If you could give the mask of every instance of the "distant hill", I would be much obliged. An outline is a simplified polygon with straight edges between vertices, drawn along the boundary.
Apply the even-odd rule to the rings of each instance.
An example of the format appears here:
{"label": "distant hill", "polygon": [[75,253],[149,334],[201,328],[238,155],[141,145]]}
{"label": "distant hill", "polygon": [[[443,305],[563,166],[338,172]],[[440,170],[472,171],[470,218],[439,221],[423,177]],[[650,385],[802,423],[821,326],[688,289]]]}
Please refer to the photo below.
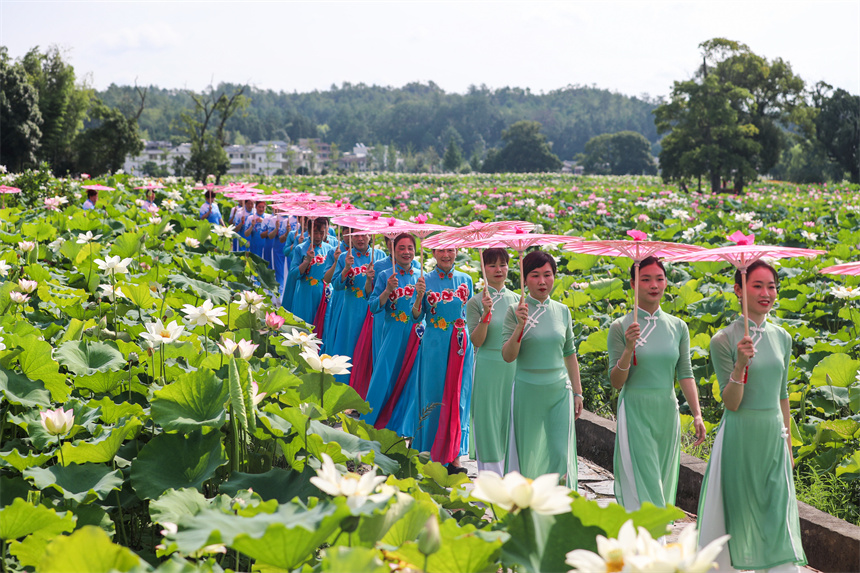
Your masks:
{"label": "distant hill", "polygon": [[[251,89],[246,92],[251,101],[243,116],[231,118],[227,125],[231,142],[321,137],[345,150],[360,142],[370,145],[394,143],[400,150],[422,151],[432,146],[441,156],[450,138],[455,139],[467,157],[500,144],[502,130],[518,120],[540,121],[556,155],[565,160],[584,150],[585,142],[597,135],[627,130],[639,132],[653,144],[658,140],[652,113],[658,102],[624,95],[593,87],[571,86],[544,94],[536,94],[527,89],[471,87],[466,94],[446,93],[431,81],[429,84],[413,83],[397,88],[345,83],[325,91],[290,93]],[[140,126],[145,139],[183,141],[179,118],[180,111],[192,108],[191,99],[182,91],[153,87],[149,88]],[[113,85],[98,94],[108,105],[119,108],[134,106],[137,98],[134,87]],[[227,84],[217,88],[231,90],[238,86]]]}

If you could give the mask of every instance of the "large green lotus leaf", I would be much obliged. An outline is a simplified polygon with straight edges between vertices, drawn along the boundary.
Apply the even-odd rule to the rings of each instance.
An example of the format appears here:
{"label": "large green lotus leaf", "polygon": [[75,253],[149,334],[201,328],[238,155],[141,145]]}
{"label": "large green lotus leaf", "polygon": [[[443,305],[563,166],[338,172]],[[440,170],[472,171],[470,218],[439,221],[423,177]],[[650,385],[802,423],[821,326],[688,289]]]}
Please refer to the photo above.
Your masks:
{"label": "large green lotus leaf", "polygon": [[24,269],[25,272],[31,280],[37,281],[41,284],[50,281],[52,278],[50,271],[45,267],[41,265],[27,265]]}
{"label": "large green lotus leaf", "polygon": [[214,257],[204,256],[200,259],[202,263],[220,271],[223,271],[237,275],[237,276],[243,273],[245,266],[244,260],[238,255],[234,254],[228,255],[215,255]]}
{"label": "large green lotus leaf", "polygon": [[26,456],[22,455],[16,448],[5,452],[0,452],[0,460],[12,467],[16,469],[20,472],[28,468],[40,466],[55,456],[53,454],[28,452]]}
{"label": "large green lotus leaf", "polygon": [[297,497],[304,502],[310,497],[319,495],[319,489],[310,482],[310,478],[315,476],[316,472],[311,467],[306,467],[302,472],[274,468],[264,473],[258,474],[251,474],[239,472],[233,472],[228,480],[220,486],[219,491],[224,494],[235,496],[241,490],[252,490],[264,500],[274,499],[281,503],[286,503]]}
{"label": "large green lotus leaf", "polygon": [[115,238],[111,251],[111,255],[123,258],[134,258],[137,254],[141,246],[145,234],[142,232],[138,233],[125,233]]}
{"label": "large green lotus leaf", "polygon": [[274,270],[268,268],[268,263],[261,258],[251,254],[251,256],[247,258],[247,260],[252,271],[259,279],[260,284],[266,289],[272,291],[277,291],[279,285]]}
{"label": "large green lotus leaf", "polygon": [[218,467],[228,462],[221,439],[220,432],[212,431],[205,435],[200,431],[195,431],[186,436],[179,434],[160,434],[147,443],[133,462],[131,468],[131,476],[132,486],[142,499],[155,499],[170,488],[177,489],[185,487],[201,488],[203,483],[212,477]]}
{"label": "large green lotus leaf", "polygon": [[154,522],[162,524],[168,522],[177,523],[184,517],[192,517],[201,511],[210,507],[210,502],[204,495],[194,488],[182,488],[178,490],[169,489],[157,499],[150,502],[149,507],[150,516]]}
{"label": "large green lotus leaf", "polygon": [[89,390],[96,394],[112,394],[122,383],[128,379],[128,374],[124,371],[106,371],[98,372],[98,371],[90,375],[82,375],[74,378],[74,384],[76,388]]}
{"label": "large green lotus leaf", "polygon": [[623,281],[617,278],[605,278],[591,282],[585,292],[595,301],[607,299],[614,300],[623,300],[627,298],[627,293],[623,287]]}
{"label": "large green lotus leaf", "polygon": [[[336,530],[347,512],[344,502],[337,505],[331,504],[321,504],[308,511],[295,505],[282,506],[273,516],[279,517],[278,521],[269,525],[262,536],[251,532],[239,532],[229,546],[262,563],[287,570],[294,570],[314,556],[318,548]],[[289,511],[282,512],[283,508]]]}
{"label": "large green lotus leaf", "polygon": [[844,458],[835,470],[836,476],[846,480],[851,480],[860,479],[860,450],[855,450],[851,456]]}
{"label": "large green lotus leaf", "polygon": [[65,375],[59,373],[59,364],[51,358],[53,348],[49,343],[43,340],[39,340],[34,336],[26,336],[19,343],[25,349],[18,357],[19,364],[24,375],[32,380],[40,380],[44,383],[45,387],[51,394],[52,400],[59,403],[65,402],[70,394]]}
{"label": "large green lotus leaf", "polygon": [[136,306],[145,309],[150,309],[155,302],[156,304],[156,299],[152,296],[152,292],[148,284],[134,284],[126,283],[121,285],[121,289]]}
{"label": "large green lotus leaf", "polygon": [[685,517],[682,511],[675,507],[658,508],[647,502],[637,511],[629,513],[621,506],[617,504],[611,504],[606,507],[601,507],[597,501],[590,501],[580,496],[574,499],[572,506],[572,515],[576,516],[585,526],[595,526],[601,529],[606,537],[617,537],[621,527],[626,521],[633,519],[635,527],[644,527],[655,539],[666,534],[667,526],[674,520]]}
{"label": "large green lotus leaf", "polygon": [[88,259],[95,259],[100,257],[100,254],[103,247],[100,243],[91,242],[82,246],[75,256],[75,264],[76,262],[78,272],[84,273],[85,277],[90,276],[99,276],[99,269],[94,263],[91,270],[90,267],[89,262],[84,263]]}
{"label": "large green lotus leaf", "polygon": [[[265,371],[265,378],[258,381],[258,392],[265,393],[269,396],[273,396],[278,393],[288,390],[295,389],[301,386],[301,380],[287,368],[283,366],[276,366]],[[298,394],[295,394],[295,398],[298,399]]]}
{"label": "large green lotus leaf", "polygon": [[47,546],[44,555],[37,568],[40,573],[67,573],[71,571],[78,573],[103,573],[128,571],[142,564],[142,559],[126,547],[112,543],[106,532],[96,526],[85,526],[69,536],[58,537]]}
{"label": "large green lotus leaf", "polygon": [[565,557],[567,553],[575,549],[584,549],[596,552],[596,534],[606,535],[603,530],[594,526],[584,526],[578,518],[571,513],[556,515],[544,515],[538,514],[529,509],[525,509],[516,514],[510,514],[506,517],[507,531],[510,536],[503,548],[502,563],[507,567],[519,565],[518,569],[535,573],[546,571],[566,571]]}
{"label": "large green lotus leaf", "polygon": [[406,440],[392,431],[387,429],[378,429],[367,423],[362,420],[353,418],[344,414],[339,414],[338,417],[341,422],[341,426],[344,431],[363,439],[379,443],[381,452],[386,455],[400,455],[408,458],[419,453],[418,451],[408,447]]}
{"label": "large green lotus leaf", "polygon": [[57,237],[57,230],[53,225],[46,221],[40,221],[37,223],[24,223],[21,228],[23,234],[30,238],[40,242],[48,242]]}
{"label": "large green lotus leaf", "polygon": [[849,407],[851,411],[856,414],[860,412],[860,387],[856,386],[853,386],[848,389],[849,393]]}
{"label": "large green lotus leaf", "polygon": [[111,491],[121,489],[123,482],[122,475],[119,470],[113,471],[108,467],[100,464],[89,464],[79,465],[74,464],[67,466],[52,466],[48,468],[31,468],[22,472],[26,478],[32,479],[36,487],[40,490],[52,488],[62,493],[63,497],[81,503],[89,503],[96,499],[104,500]]}
{"label": "large green lotus leaf", "polygon": [[167,431],[190,431],[203,427],[221,428],[226,419],[225,403],[227,399],[227,386],[210,371],[202,370],[183,375],[175,382],[155,392],[151,404],[152,419]]}
{"label": "large green lotus leaf", "polygon": [[0,509],[0,539],[7,541],[24,537],[40,530],[47,530],[55,534],[74,530],[75,525],[74,516],[68,512],[59,516],[56,511],[41,505],[33,505],[24,499],[18,498],[12,504]]}
{"label": "large green lotus leaf", "polygon": [[143,408],[140,404],[121,401],[123,397],[118,397],[116,401],[106,396],[98,400],[89,400],[87,404],[92,408],[98,408],[100,412],[100,419],[106,424],[116,424],[121,418],[137,417],[142,419],[147,417]]}
{"label": "large green lotus leaf", "polygon": [[[298,390],[300,402],[312,402],[323,407],[326,413],[332,416],[349,409],[354,409],[361,413],[368,413],[370,409],[368,403],[360,397],[354,389],[348,385],[336,381],[332,375],[328,374],[322,375],[316,371],[301,376],[302,383]],[[322,386],[322,400],[320,397]],[[300,404],[291,404],[297,406]]]}
{"label": "large green lotus leaf", "polygon": [[578,350],[579,354],[586,354],[594,352],[604,352],[608,350],[607,342],[608,330],[599,330],[589,335],[580,345]]}
{"label": "large green lotus leaf", "polygon": [[[426,566],[426,571],[446,571],[466,573],[476,573],[490,570],[501,552],[502,545],[506,536],[503,532],[487,533],[478,530],[471,524],[460,527],[455,519],[448,519],[440,524],[441,546],[439,551],[429,556]],[[416,542],[409,541],[392,553],[394,556],[410,564],[412,569],[424,570],[425,557],[418,549]],[[562,567],[553,569],[547,568],[542,571],[566,571],[562,554]]]}
{"label": "large green lotus leaf", "polygon": [[331,548],[327,550],[321,564],[322,572],[341,573],[347,571],[360,571],[364,573],[390,573],[390,569],[380,560],[378,551],[362,547],[347,547],[342,546]]}
{"label": "large green lotus leaf", "polygon": [[382,538],[381,543],[391,547],[399,547],[409,541],[415,540],[422,530],[430,517],[438,514],[438,507],[434,502],[427,500],[408,499],[412,496],[398,494],[397,501],[388,511],[393,516],[400,515],[400,518],[393,521]]}
{"label": "large green lotus leaf", "polygon": [[808,403],[825,413],[827,416],[833,415],[843,408],[849,405],[849,397],[848,388],[840,387],[832,385],[824,385],[816,388],[812,388],[807,397]]}
{"label": "large green lotus leaf", "polygon": [[66,257],[71,261],[76,261],[77,255],[82,249],[83,245],[79,244],[75,241],[67,240],[62,245],[59,252]]}
{"label": "large green lotus leaf", "polygon": [[817,364],[813,370],[810,380],[812,386],[818,386],[831,385],[841,387],[846,387],[850,386],[855,382],[857,372],[860,367],[860,361],[851,359],[847,354],[840,353],[838,354],[832,354],[826,357]]}
{"label": "large green lotus leaf", "polygon": [[122,353],[111,342],[87,341],[69,341],[64,343],[55,351],[54,356],[57,361],[78,376],[88,376],[100,372],[116,371],[126,363],[125,359]]}
{"label": "large green lotus leaf", "polygon": [[23,406],[28,408],[37,407],[41,407],[48,408],[51,404],[51,397],[49,393],[41,382],[30,380],[16,373],[0,368],[0,391],[2,391],[5,398],[9,403]]}
{"label": "large green lotus leaf", "polygon": [[55,342],[60,344],[70,340],[77,340],[82,338],[83,332],[84,330],[96,325],[95,320],[90,320],[86,322],[75,318],[72,318],[68,323],[65,331],[60,339]]}
{"label": "large green lotus leaf", "polygon": [[135,433],[143,424],[135,418],[126,421],[122,427],[115,427],[106,434],[94,439],[74,444],[67,442],[63,444],[61,449],[62,453],[61,460],[64,465],[91,463],[104,463],[112,461],[126,437]]}
{"label": "large green lotus leaf", "polygon": [[233,297],[230,291],[216,285],[193,279],[181,274],[171,274],[168,278],[171,284],[177,288],[188,289],[195,294],[203,299],[208,299],[217,304],[223,304],[228,302]]}
{"label": "large green lotus leaf", "polygon": [[27,499],[29,492],[33,490],[32,485],[20,475],[15,475],[11,477],[0,475],[0,507],[4,507],[11,504],[18,498]]}

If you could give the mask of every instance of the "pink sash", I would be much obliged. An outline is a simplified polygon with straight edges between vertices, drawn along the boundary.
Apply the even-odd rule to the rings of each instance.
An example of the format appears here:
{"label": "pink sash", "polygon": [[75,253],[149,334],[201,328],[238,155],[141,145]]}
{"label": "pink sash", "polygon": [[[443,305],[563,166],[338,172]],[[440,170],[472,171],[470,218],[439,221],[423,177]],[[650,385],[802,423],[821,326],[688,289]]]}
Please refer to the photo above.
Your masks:
{"label": "pink sash", "polygon": [[[466,346],[465,335],[465,329],[455,327],[452,333],[446,373],[444,389],[437,433],[430,453],[433,460],[443,464],[451,463],[459,456],[461,436],[462,432],[459,407]],[[459,343],[462,337],[463,344]]]}
{"label": "pink sash", "polygon": [[325,282],[324,285],[322,298],[321,299],[313,322],[314,326],[314,331],[318,338],[322,339],[324,327],[326,311],[328,302],[325,289]]}
{"label": "pink sash", "polygon": [[362,399],[366,399],[368,389],[373,370],[373,313],[368,309],[360,334],[353,352],[353,366],[351,370],[349,385],[360,395]]}
{"label": "pink sash", "polygon": [[417,356],[417,352],[420,345],[421,339],[417,336],[415,324],[411,329],[405,354],[399,374],[392,393],[382,409],[374,425],[375,429],[382,429],[386,427],[399,400],[406,383],[410,375]]}

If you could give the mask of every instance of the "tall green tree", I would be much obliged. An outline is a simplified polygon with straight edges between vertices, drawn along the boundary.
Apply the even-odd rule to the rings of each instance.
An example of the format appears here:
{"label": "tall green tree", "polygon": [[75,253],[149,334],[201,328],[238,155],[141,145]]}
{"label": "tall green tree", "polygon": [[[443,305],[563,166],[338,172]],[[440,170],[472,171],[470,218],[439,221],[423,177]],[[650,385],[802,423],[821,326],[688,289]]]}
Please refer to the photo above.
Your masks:
{"label": "tall green tree", "polygon": [[30,82],[28,75],[20,64],[11,60],[5,47],[0,47],[0,111],[0,163],[13,171],[20,171],[37,163],[37,154],[40,147],[42,118],[38,105],[38,92]]}
{"label": "tall green tree", "polygon": [[496,153],[488,154],[483,166],[485,172],[543,172],[560,170],[562,164],[560,160],[552,151],[551,145],[541,131],[542,127],[539,122],[531,121],[520,121],[513,124],[507,129],[502,132],[502,139],[505,143],[504,147]]}
{"label": "tall green tree", "polygon": [[96,98],[89,112],[90,120],[94,122],[93,126],[79,133],[74,144],[78,152],[77,166],[80,171],[96,175],[118,171],[124,163],[126,156],[137,155],[143,150],[144,146],[138,132],[136,120],[127,118],[120,110],[109,107]]}
{"label": "tall green tree", "polygon": [[833,91],[831,86],[824,83],[819,83],[813,97],[814,104],[818,111],[814,121],[817,137],[829,157],[850,174],[850,180],[854,183],[860,183],[860,96],[851,94],[841,88]]}
{"label": "tall green tree", "polygon": [[463,162],[463,157],[459,147],[453,137],[449,140],[443,159],[443,167],[446,172],[457,172]]}
{"label": "tall green tree", "polygon": [[211,86],[202,93],[187,92],[194,106],[192,111],[184,111],[179,115],[184,131],[191,141],[191,153],[187,168],[197,180],[202,181],[210,174],[215,176],[217,183],[229,168],[229,159],[223,148],[227,144],[225,126],[228,120],[239,111],[247,107],[249,100],[244,94],[248,86],[220,86],[218,92]]}
{"label": "tall green tree", "polygon": [[57,46],[53,46],[43,53],[36,47],[30,50],[23,58],[21,63],[38,93],[38,103],[43,122],[41,127],[42,135],[38,158],[48,162],[55,174],[64,174],[75,170],[76,151],[74,144],[76,136],[83,128],[93,91],[83,83],[76,83],[76,75],[72,65],[64,61],[63,55]]}
{"label": "tall green tree", "polygon": [[702,177],[708,179],[714,192],[722,191],[722,179],[735,180],[735,192],[742,192],[743,184],[756,176],[755,157],[760,153],[761,144],[755,140],[759,130],[752,123],[743,121],[737,108],[753,106],[752,96],[747,90],[720,82],[716,75],[710,75],[698,81],[675,82],[669,101],[655,109],[655,120],[659,133],[667,133],[661,142],[662,149],[659,155],[661,174],[664,181],[679,181],[684,188],[690,178],[698,179],[700,188]]}
{"label": "tall green tree", "polygon": [[657,169],[651,151],[651,144],[642,134],[630,131],[624,131],[616,133],[600,135],[593,138],[586,143],[584,166],[586,172],[594,174],[610,174],[614,175],[637,174],[656,174]]}

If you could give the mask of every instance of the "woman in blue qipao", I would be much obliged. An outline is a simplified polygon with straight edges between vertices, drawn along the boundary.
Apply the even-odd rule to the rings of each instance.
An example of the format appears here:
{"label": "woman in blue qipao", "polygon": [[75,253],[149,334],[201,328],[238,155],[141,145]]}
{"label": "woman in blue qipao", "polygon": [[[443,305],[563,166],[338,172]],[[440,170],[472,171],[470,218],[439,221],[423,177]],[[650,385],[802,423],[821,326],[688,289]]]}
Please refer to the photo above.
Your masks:
{"label": "woman in blue qipao", "polygon": [[317,218],[314,222],[311,235],[311,240],[306,241],[294,249],[290,270],[290,274],[296,273],[295,291],[293,295],[291,312],[297,317],[312,324],[316,318],[324,292],[323,278],[326,270],[334,261],[333,255],[335,248],[326,240],[328,236],[328,218]]}
{"label": "woman in blue qipao", "polygon": [[420,326],[420,306],[415,309],[415,303],[423,298],[423,281],[419,283],[419,274],[412,265],[415,253],[415,238],[408,234],[400,234],[394,240],[394,252],[395,268],[384,268],[376,277],[374,290],[369,301],[370,310],[374,313],[383,313],[385,322],[384,332],[378,356],[369,384],[366,398],[372,409],[363,419],[378,428],[386,427],[403,436],[414,436],[418,419],[417,400],[418,375],[422,346],[418,330]]}
{"label": "woman in blue qipao", "polygon": [[290,271],[293,259],[293,254],[296,248],[308,239],[307,220],[303,217],[299,217],[297,226],[290,231],[284,243],[283,250],[285,258],[285,265],[286,277],[284,283],[284,288],[282,298],[282,307],[288,311],[292,312],[292,303],[298,278],[298,274]]}
{"label": "woman in blue qipao", "polygon": [[470,420],[470,411],[474,358],[473,349],[466,326],[466,304],[474,292],[471,276],[454,269],[456,249],[434,249],[433,254],[437,266],[423,277],[427,290],[420,304],[422,317],[426,319],[426,329],[422,343],[424,347],[420,369],[418,411],[422,419],[412,447],[421,451],[429,451],[433,460],[447,465],[450,473],[467,471],[459,464],[459,457],[468,453]]}
{"label": "woman in blue qipao", "polygon": [[210,189],[205,192],[205,202],[200,208],[198,216],[200,220],[206,220],[212,224],[222,225],[223,223],[222,216],[219,208],[215,201],[215,191]]}
{"label": "woman in blue qipao", "polygon": [[265,213],[266,204],[263,200],[256,203],[256,208],[255,212],[246,217],[242,229],[242,233],[249,241],[249,252],[262,258],[265,245],[265,240],[262,234],[268,225],[267,216]]}
{"label": "woman in blue qipao", "polygon": [[[368,268],[372,268],[374,261],[384,258],[384,252],[369,249],[369,235],[352,236],[352,249],[346,251],[338,260],[332,281],[334,293],[342,293],[342,307],[338,318],[331,329],[329,354],[351,356],[353,365],[356,361],[355,350],[356,344],[369,311],[368,299],[366,288]],[[335,378],[344,383],[349,383],[350,375],[339,375]]]}
{"label": "woman in blue qipao", "polygon": [[254,206],[254,202],[249,199],[238,205],[232,209],[228,223],[234,226],[236,234],[233,240],[233,251],[237,252],[247,250],[245,241],[239,238],[242,234],[245,223],[245,219],[253,213]]}

